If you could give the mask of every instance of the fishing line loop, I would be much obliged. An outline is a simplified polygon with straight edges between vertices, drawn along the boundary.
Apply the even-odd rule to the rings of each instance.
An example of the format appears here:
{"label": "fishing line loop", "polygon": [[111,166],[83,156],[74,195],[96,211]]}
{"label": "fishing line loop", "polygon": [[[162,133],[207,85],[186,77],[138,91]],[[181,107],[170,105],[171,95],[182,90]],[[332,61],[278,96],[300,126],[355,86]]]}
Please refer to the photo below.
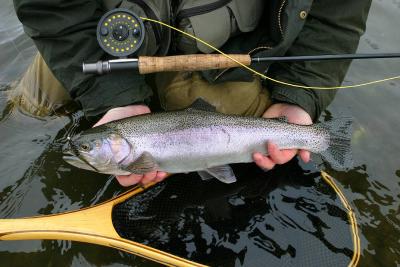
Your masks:
{"label": "fishing line loop", "polygon": [[362,87],[385,82],[393,80],[400,79],[400,75],[392,77],[371,81],[352,85],[333,86],[329,87],[317,86],[308,86],[290,83],[279,80],[273,78],[263,74],[248,66],[235,59],[217,48],[209,43],[193,35],[183,31],[175,27],[163,22],[156,20],[144,17],[140,17],[142,20],[151,22],[156,23],[174,30],[205,45],[224,56],[229,59],[235,62],[242,67],[255,74],[266,80],[272,81],[272,82],[283,85],[295,88],[305,89],[322,90],[328,90],[345,89]]}

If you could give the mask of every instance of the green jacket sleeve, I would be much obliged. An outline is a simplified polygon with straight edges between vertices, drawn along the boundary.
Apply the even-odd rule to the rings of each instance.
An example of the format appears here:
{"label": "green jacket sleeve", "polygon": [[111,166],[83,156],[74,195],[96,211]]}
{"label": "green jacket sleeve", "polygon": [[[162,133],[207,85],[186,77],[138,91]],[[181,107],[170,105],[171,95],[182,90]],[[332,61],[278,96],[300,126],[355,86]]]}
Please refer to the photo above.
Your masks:
{"label": "green jacket sleeve", "polygon": [[[360,37],[364,31],[371,0],[319,0],[314,2],[301,32],[286,54],[291,56],[298,55],[338,54],[353,53],[356,51]],[[269,74],[276,79],[292,83],[309,86],[318,86],[329,87],[336,86],[341,84],[351,62],[350,60],[343,61],[309,62],[297,62],[276,64],[272,64]],[[299,89],[287,86],[272,83],[268,85],[271,89],[273,102],[285,102],[295,104],[307,111],[314,120],[318,119],[321,113],[331,102],[335,96],[336,90],[317,90]]]}
{"label": "green jacket sleeve", "polygon": [[33,39],[40,53],[55,76],[68,91],[72,98],[79,103],[88,118],[93,118],[105,112],[110,108],[137,103],[142,103],[148,100],[152,93],[150,88],[146,84],[143,76],[136,74],[119,73],[101,76],[83,74],[81,67],[82,61],[95,61],[105,58],[105,54],[97,44],[96,33],[97,23],[104,12],[102,1],[90,0],[14,0],[14,4],[18,18],[23,23],[25,32]]}

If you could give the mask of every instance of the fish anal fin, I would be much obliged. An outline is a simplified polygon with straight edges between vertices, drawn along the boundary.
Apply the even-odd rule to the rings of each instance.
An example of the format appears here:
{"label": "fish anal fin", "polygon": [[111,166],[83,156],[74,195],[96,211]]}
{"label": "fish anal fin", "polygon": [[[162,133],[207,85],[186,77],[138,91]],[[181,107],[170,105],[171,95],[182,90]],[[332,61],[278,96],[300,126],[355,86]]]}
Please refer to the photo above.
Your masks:
{"label": "fish anal fin", "polygon": [[215,178],[214,176],[210,174],[206,171],[199,171],[197,172],[200,177],[203,181],[209,180]]}
{"label": "fish anal fin", "polygon": [[144,152],[133,162],[123,168],[125,170],[135,174],[143,174],[149,172],[154,171],[158,169],[158,165],[153,156],[148,152]]}
{"label": "fish anal fin", "polygon": [[216,108],[212,105],[203,99],[202,98],[198,98],[185,110],[190,111],[194,111],[198,110],[207,111],[216,112]]}
{"label": "fish anal fin", "polygon": [[[208,179],[212,177],[214,177],[220,181],[224,183],[225,183],[229,184],[237,181],[237,179],[232,169],[229,165],[222,165],[220,166],[212,167],[204,170],[204,171],[199,172],[199,174],[203,180]],[[205,172],[206,174],[203,173]]]}

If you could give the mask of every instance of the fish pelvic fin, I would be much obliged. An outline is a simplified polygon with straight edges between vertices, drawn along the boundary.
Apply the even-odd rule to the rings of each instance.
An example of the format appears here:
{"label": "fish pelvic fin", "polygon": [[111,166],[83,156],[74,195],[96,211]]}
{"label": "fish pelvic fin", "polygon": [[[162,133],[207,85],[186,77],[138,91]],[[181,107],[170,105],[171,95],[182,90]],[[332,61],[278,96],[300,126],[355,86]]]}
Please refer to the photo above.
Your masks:
{"label": "fish pelvic fin", "polygon": [[148,152],[143,152],[136,160],[123,168],[125,170],[135,174],[142,174],[153,171],[158,169],[158,165],[156,161],[152,155]]}
{"label": "fish pelvic fin", "polygon": [[232,169],[229,165],[220,165],[222,166],[218,166],[210,168],[209,168],[203,171],[199,171],[198,173],[203,180],[208,180],[214,177],[215,178],[224,183],[225,183],[229,184],[237,181],[237,179]]}
{"label": "fish pelvic fin", "polygon": [[352,154],[351,144],[352,130],[352,118],[339,118],[326,122],[319,124],[329,132],[328,149],[320,153],[323,158],[335,169],[340,170],[344,170],[352,167],[353,163]]}

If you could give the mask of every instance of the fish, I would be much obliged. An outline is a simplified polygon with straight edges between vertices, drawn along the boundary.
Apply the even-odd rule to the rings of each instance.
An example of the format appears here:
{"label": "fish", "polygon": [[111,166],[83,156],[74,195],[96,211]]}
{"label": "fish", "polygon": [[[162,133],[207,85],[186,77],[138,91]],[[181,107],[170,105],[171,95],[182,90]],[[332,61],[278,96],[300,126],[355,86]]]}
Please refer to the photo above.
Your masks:
{"label": "fish", "polygon": [[87,130],[71,138],[63,148],[64,160],[76,167],[101,173],[114,175],[143,174],[154,170],[170,173],[182,173],[197,172],[203,180],[215,178],[225,183],[234,183],[237,179],[229,164],[240,163],[248,163],[253,161],[252,154],[257,151],[267,155],[266,143],[271,142],[277,145],[279,149],[304,149],[319,155],[334,168],[340,170],[352,167],[351,141],[352,129],[352,118],[339,118],[327,122],[304,125],[293,124],[282,118],[271,119],[233,115],[228,115],[216,112],[216,108],[199,98],[190,107],[183,110],[144,114],[110,122]]}

